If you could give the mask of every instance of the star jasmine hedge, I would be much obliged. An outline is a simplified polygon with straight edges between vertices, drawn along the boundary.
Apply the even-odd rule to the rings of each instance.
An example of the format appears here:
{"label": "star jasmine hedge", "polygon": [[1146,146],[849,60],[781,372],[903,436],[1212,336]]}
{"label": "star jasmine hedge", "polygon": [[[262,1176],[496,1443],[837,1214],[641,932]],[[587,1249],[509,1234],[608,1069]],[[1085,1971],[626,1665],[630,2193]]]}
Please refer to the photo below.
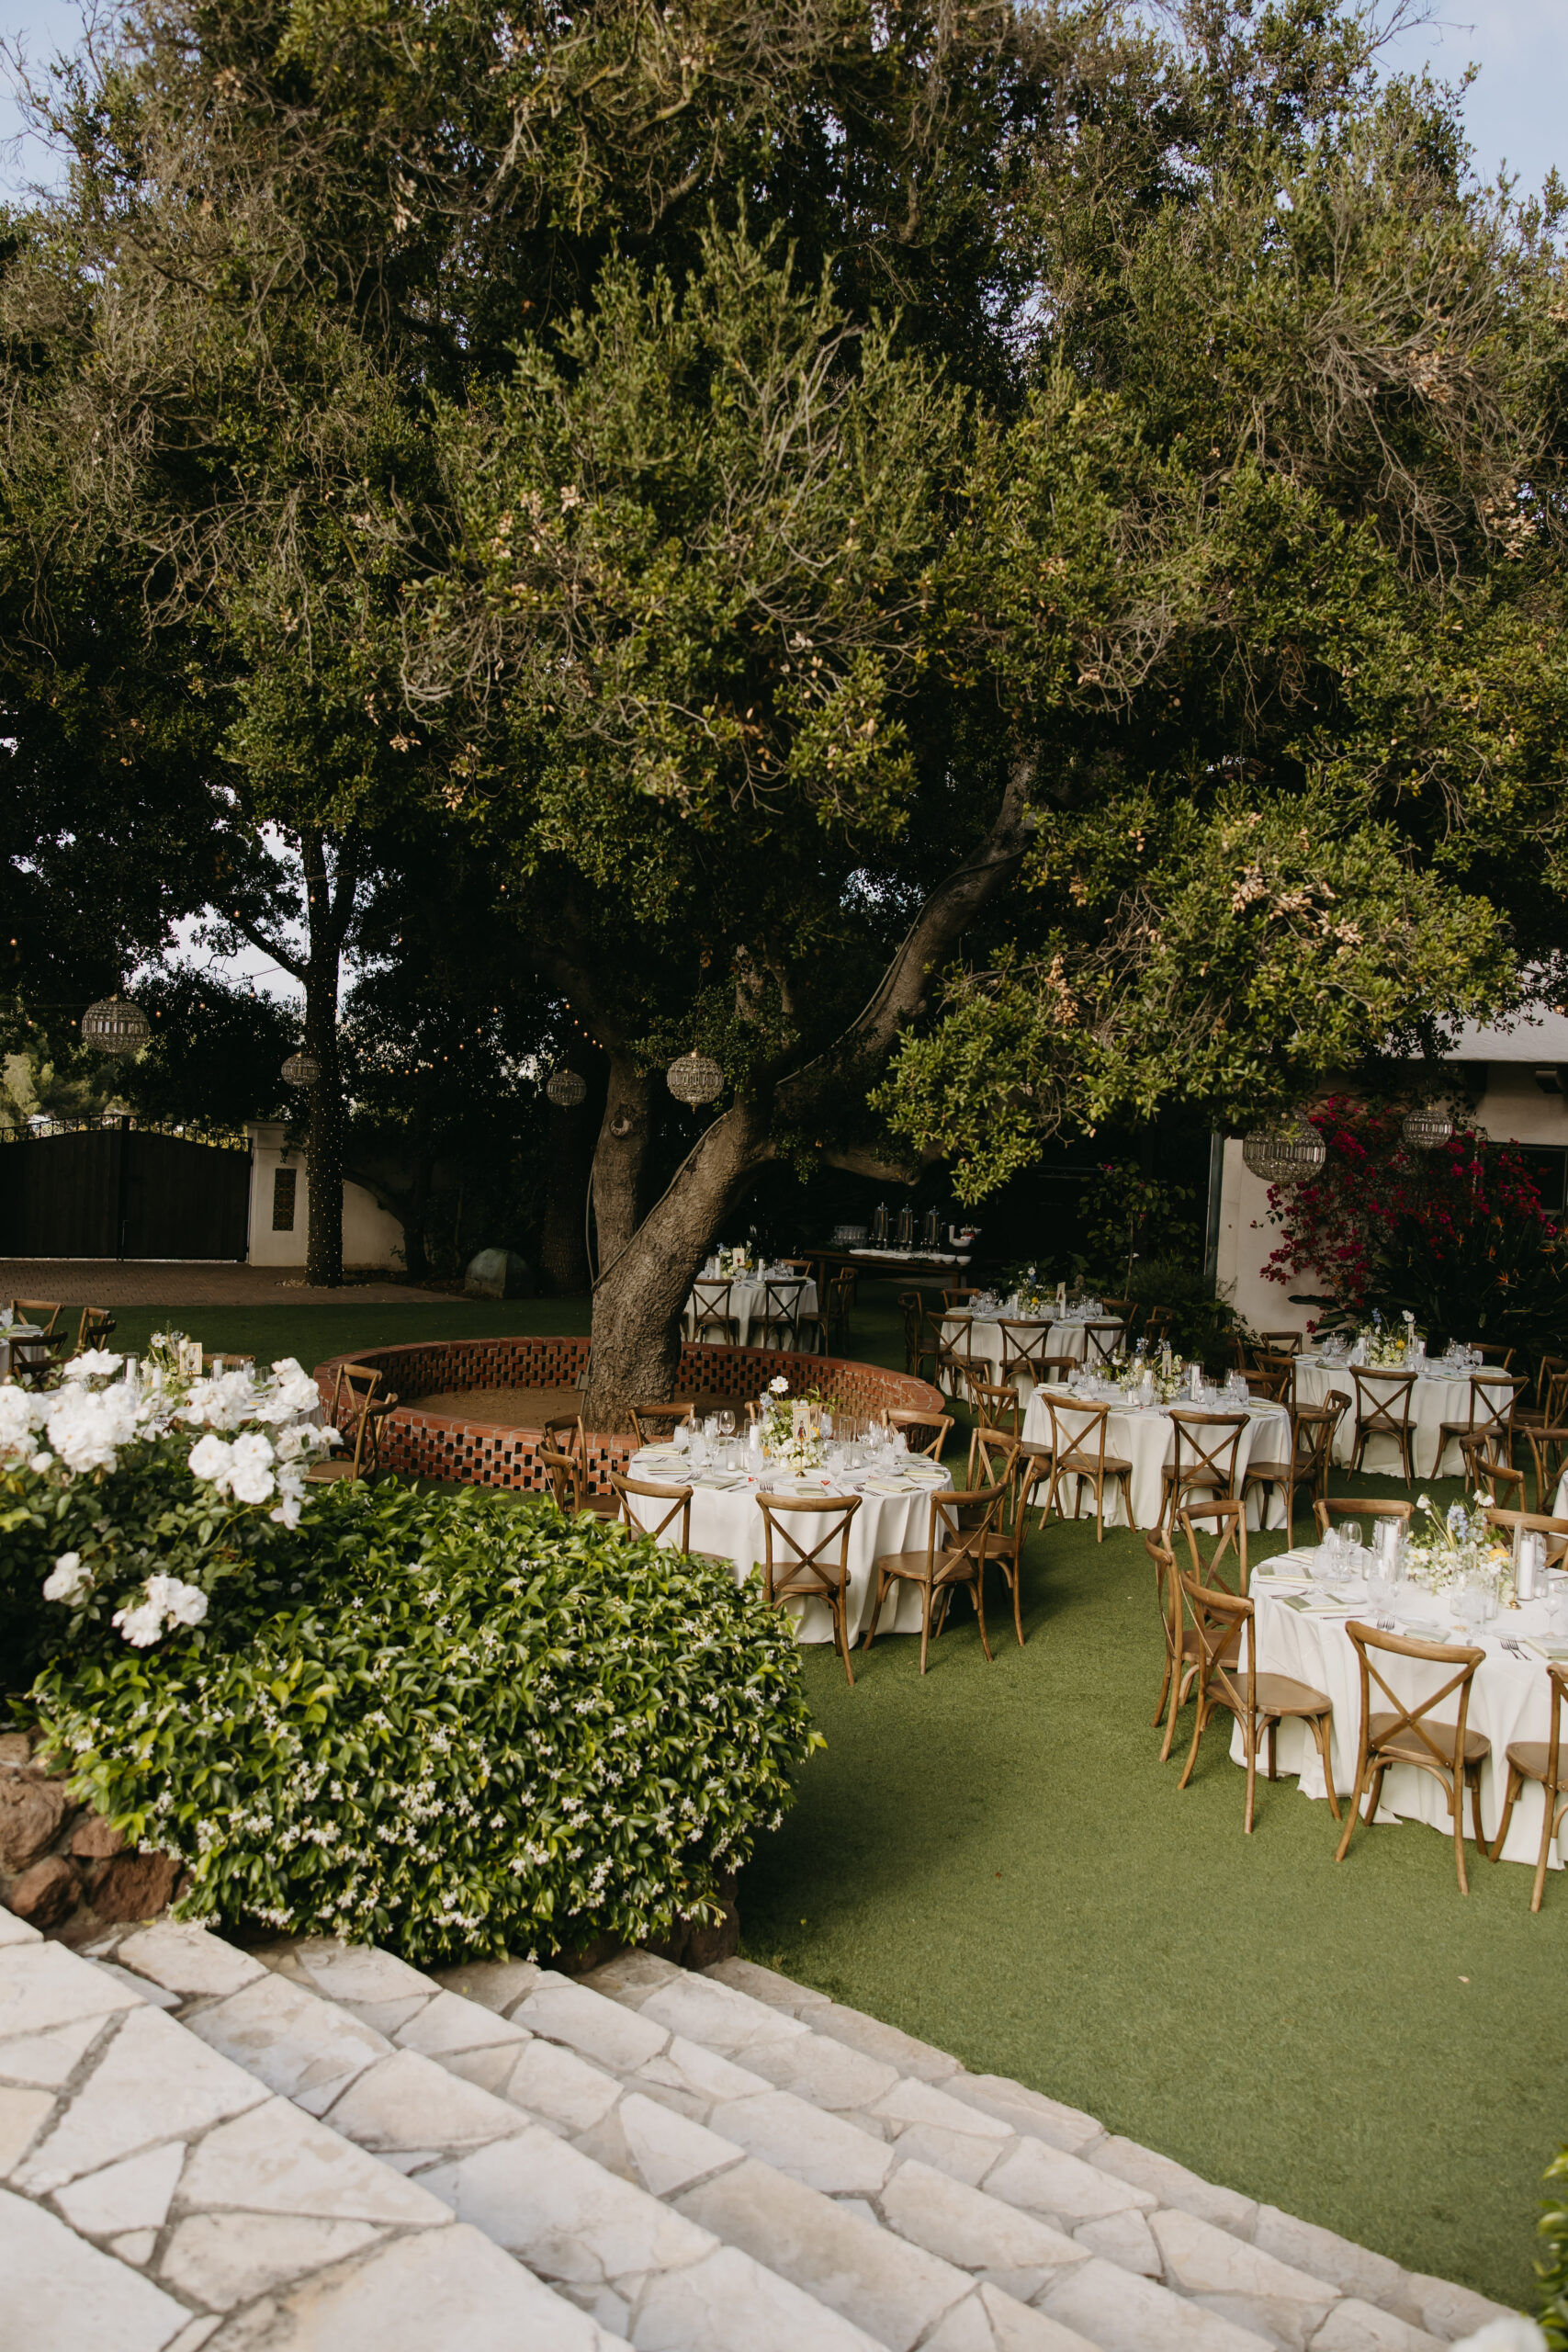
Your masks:
{"label": "star jasmine hedge", "polygon": [[608,1932],[633,1943],[667,1933],[675,1918],[716,1912],[720,1879],[748,1860],[758,1828],[775,1826],[790,1799],[790,1771],[819,1741],[809,1726],[791,1623],[719,1564],[673,1555],[596,1521],[469,1489],[432,1494],[347,1485],[326,1489],[293,1540],[288,1607],[260,1590],[186,1636],[172,1634],[157,1649],[57,1657],[33,1690],[51,1749],[73,1766],[78,1788],[130,1838],[180,1856],[191,1872],[180,1916],[382,1942],[422,1964],[580,1945]]}

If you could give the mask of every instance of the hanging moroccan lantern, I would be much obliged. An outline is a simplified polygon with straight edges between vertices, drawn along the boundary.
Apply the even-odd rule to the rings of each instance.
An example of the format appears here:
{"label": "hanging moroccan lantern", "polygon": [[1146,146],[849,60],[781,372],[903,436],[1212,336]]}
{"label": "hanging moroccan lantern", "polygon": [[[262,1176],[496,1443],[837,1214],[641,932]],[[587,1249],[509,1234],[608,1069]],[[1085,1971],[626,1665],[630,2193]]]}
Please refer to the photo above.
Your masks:
{"label": "hanging moroccan lantern", "polygon": [[122,998],[117,991],[113,996],[91,1004],[81,1020],[83,1042],[98,1051],[115,1056],[137,1054],[150,1037],[150,1025],[144,1013],[134,1001]]}
{"label": "hanging moroccan lantern", "polygon": [[545,1089],[547,1100],[557,1107],[570,1108],[581,1104],[587,1095],[587,1081],[579,1074],[569,1069],[561,1069],[551,1073]]}
{"label": "hanging moroccan lantern", "polygon": [[1430,1104],[1411,1110],[1403,1120],[1402,1132],[1404,1142],[1414,1149],[1426,1151],[1448,1142],[1454,1134],[1454,1124],[1450,1115],[1439,1106]]}
{"label": "hanging moroccan lantern", "polygon": [[1326,1159],[1326,1147],[1314,1126],[1303,1118],[1289,1129],[1275,1132],[1255,1131],[1243,1139],[1243,1159],[1249,1170],[1268,1184],[1275,1184],[1302,1182],[1319,1172]]}
{"label": "hanging moroccan lantern", "polygon": [[307,1089],[314,1086],[320,1077],[320,1065],[314,1057],[303,1051],[297,1051],[286,1059],[281,1068],[282,1078],[291,1088]]}
{"label": "hanging moroccan lantern", "polygon": [[690,1106],[714,1101],[724,1085],[724,1072],[716,1061],[694,1050],[673,1062],[667,1071],[667,1082],[671,1094]]}

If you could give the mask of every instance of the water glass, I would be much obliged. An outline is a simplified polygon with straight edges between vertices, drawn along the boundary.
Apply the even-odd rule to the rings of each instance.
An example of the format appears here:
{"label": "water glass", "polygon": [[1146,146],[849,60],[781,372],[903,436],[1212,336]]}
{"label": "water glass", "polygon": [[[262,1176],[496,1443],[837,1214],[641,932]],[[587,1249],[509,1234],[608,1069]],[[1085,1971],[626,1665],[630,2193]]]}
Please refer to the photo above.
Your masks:
{"label": "water glass", "polygon": [[1359,1553],[1362,1547],[1363,1536],[1363,1525],[1359,1521],[1347,1520],[1340,1523],[1341,1537],[1348,1553]]}

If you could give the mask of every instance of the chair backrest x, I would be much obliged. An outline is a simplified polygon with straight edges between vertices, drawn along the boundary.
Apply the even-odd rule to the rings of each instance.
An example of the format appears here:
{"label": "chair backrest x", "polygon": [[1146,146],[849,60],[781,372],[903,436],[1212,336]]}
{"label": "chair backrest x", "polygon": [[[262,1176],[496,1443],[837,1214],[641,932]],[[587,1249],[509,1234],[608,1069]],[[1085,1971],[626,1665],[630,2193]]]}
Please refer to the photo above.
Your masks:
{"label": "chair backrest x", "polygon": [[1086,1322],[1083,1327],[1084,1338],[1084,1363],[1089,1369],[1110,1365],[1123,1340],[1124,1328],[1120,1320],[1108,1320]]}
{"label": "chair backrest x", "polygon": [[986,1539],[992,1532],[1007,1494],[1005,1481],[979,1488],[951,1489],[933,1493],[928,1540],[928,1563],[948,1581],[967,1573],[983,1574]]}
{"label": "chair backrest x", "polygon": [[1472,1374],[1470,1385],[1469,1428],[1472,1433],[1497,1431],[1501,1435],[1510,1430],[1513,1412],[1520,1393],[1529,1385],[1523,1375],[1515,1375],[1506,1371],[1487,1370]]}
{"label": "chair backrest x", "polygon": [[[1253,1640],[1247,1632],[1255,1615],[1250,1600],[1222,1586],[1208,1584],[1198,1574],[1183,1570],[1179,1579],[1193,1625],[1199,1650],[1200,1685],[1206,1691],[1216,1684],[1222,1700],[1238,1714],[1250,1715],[1255,1707],[1256,1668]],[[1223,1653],[1238,1633],[1242,1634],[1241,1658],[1227,1665]],[[1235,1674],[1240,1664],[1242,1678],[1238,1686]]]}
{"label": "chair backrest x", "polygon": [[1243,1504],[1225,1497],[1208,1501],[1195,1499],[1177,1513],[1190,1555],[1191,1574],[1208,1586],[1245,1599],[1249,1589],[1246,1517]]}
{"label": "chair backrest x", "polygon": [[1021,1402],[1019,1389],[1011,1385],[987,1381],[976,1374],[971,1374],[968,1385],[970,1404],[984,1422],[992,1429],[1010,1427],[1015,1436],[1021,1433]]}
{"label": "chair backrest x", "polygon": [[667,1402],[640,1402],[628,1407],[629,1416],[639,1447],[646,1447],[671,1435],[677,1425],[694,1419],[695,1400],[674,1399]]}
{"label": "chair backrest x", "polygon": [[1417,1375],[1414,1373],[1370,1372],[1351,1366],[1355,1389],[1358,1431],[1388,1434],[1397,1439],[1407,1432],[1410,1426],[1413,1393]]}
{"label": "chair backrest x", "polygon": [[1111,1405],[1048,1392],[1046,1401],[1051,1419],[1053,1456],[1058,1470],[1070,1464],[1093,1475],[1102,1475]]}
{"label": "chair backrest x", "polygon": [[890,1430],[902,1430],[910,1451],[923,1454],[939,1463],[946,1442],[953,1425],[953,1416],[908,1408],[885,1408],[881,1418],[885,1426]]}
{"label": "chair backrest x", "polygon": [[[1445,1645],[1386,1632],[1351,1619],[1345,1629],[1358,1655],[1360,1679],[1362,1741],[1370,1746],[1373,1685],[1393,1718],[1381,1726],[1377,1746],[1385,1748],[1392,1742],[1404,1743],[1407,1733],[1412,1746],[1422,1750],[1421,1766],[1456,1781],[1462,1765],[1466,1723],[1474,1672],[1485,1657],[1483,1649],[1460,1645]],[[1427,1661],[1453,1670],[1424,1697],[1409,1700],[1391,1682],[1378,1660],[1380,1656]],[[1457,1717],[1452,1724],[1431,1720],[1437,1709],[1457,1693],[1459,1702]]]}
{"label": "chair backrest x", "polygon": [[1568,1518],[1491,1506],[1484,1512],[1485,1522],[1512,1542],[1518,1532],[1539,1532],[1545,1535],[1548,1563],[1560,1565],[1568,1547]]}
{"label": "chair backrest x", "polygon": [[[830,1600],[847,1581],[850,1530],[863,1501],[859,1496],[788,1498],[763,1493],[756,1497],[765,1532],[765,1595],[770,1600],[792,1594],[817,1595]],[[792,1517],[808,1521],[801,1533],[808,1537],[812,1523],[823,1523],[816,1544],[802,1542],[788,1522]],[[775,1557],[775,1538],[781,1549]]]}
{"label": "chair backrest x", "polygon": [[[670,1486],[629,1478],[618,1473],[611,1473],[611,1486],[616,1496],[620,1517],[633,1534],[649,1534],[657,1541],[662,1539],[674,1522],[679,1520],[679,1549],[683,1555],[690,1551],[690,1520],[693,1490],[690,1486]],[[655,1524],[649,1524],[638,1518],[632,1508],[632,1498],[671,1506]]]}
{"label": "chair backrest x", "polygon": [[1045,1323],[1003,1320],[999,1323],[1005,1379],[1020,1369],[1026,1372],[1032,1385],[1039,1385],[1048,1377],[1056,1360],[1050,1355],[1051,1327]]}
{"label": "chair backrest x", "polygon": [[1234,1492],[1236,1459],[1241,1439],[1248,1425],[1247,1415],[1209,1413],[1189,1408],[1172,1408],[1169,1418],[1173,1434],[1171,1477],[1177,1498],[1191,1487],[1215,1487],[1225,1497]]}

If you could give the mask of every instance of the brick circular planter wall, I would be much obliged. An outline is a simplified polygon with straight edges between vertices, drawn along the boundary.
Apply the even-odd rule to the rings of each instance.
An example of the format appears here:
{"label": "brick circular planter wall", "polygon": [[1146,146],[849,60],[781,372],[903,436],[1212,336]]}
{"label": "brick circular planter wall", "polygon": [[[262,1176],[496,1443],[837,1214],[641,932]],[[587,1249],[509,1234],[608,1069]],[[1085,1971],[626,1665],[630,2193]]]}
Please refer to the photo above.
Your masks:
{"label": "brick circular planter wall", "polygon": [[[540,1430],[488,1421],[474,1408],[461,1418],[423,1410],[419,1395],[490,1388],[578,1389],[585,1377],[591,1343],[585,1336],[545,1336],[415,1342],[345,1353],[317,1365],[314,1374],[324,1407],[330,1408],[337,1366],[352,1363],[380,1370],[386,1387],[404,1399],[388,1419],[382,1431],[381,1465],[401,1475],[522,1489],[541,1489],[548,1483],[537,1457]],[[941,1414],[948,1408],[938,1389],[913,1376],[859,1361],[726,1345],[684,1343],[682,1350],[676,1393],[699,1401],[756,1395],[782,1370],[795,1383],[829,1389],[851,1410],[874,1415],[887,1408]],[[595,1490],[608,1491],[610,1473],[624,1469],[635,1444],[630,1433],[587,1431],[588,1476]]]}

